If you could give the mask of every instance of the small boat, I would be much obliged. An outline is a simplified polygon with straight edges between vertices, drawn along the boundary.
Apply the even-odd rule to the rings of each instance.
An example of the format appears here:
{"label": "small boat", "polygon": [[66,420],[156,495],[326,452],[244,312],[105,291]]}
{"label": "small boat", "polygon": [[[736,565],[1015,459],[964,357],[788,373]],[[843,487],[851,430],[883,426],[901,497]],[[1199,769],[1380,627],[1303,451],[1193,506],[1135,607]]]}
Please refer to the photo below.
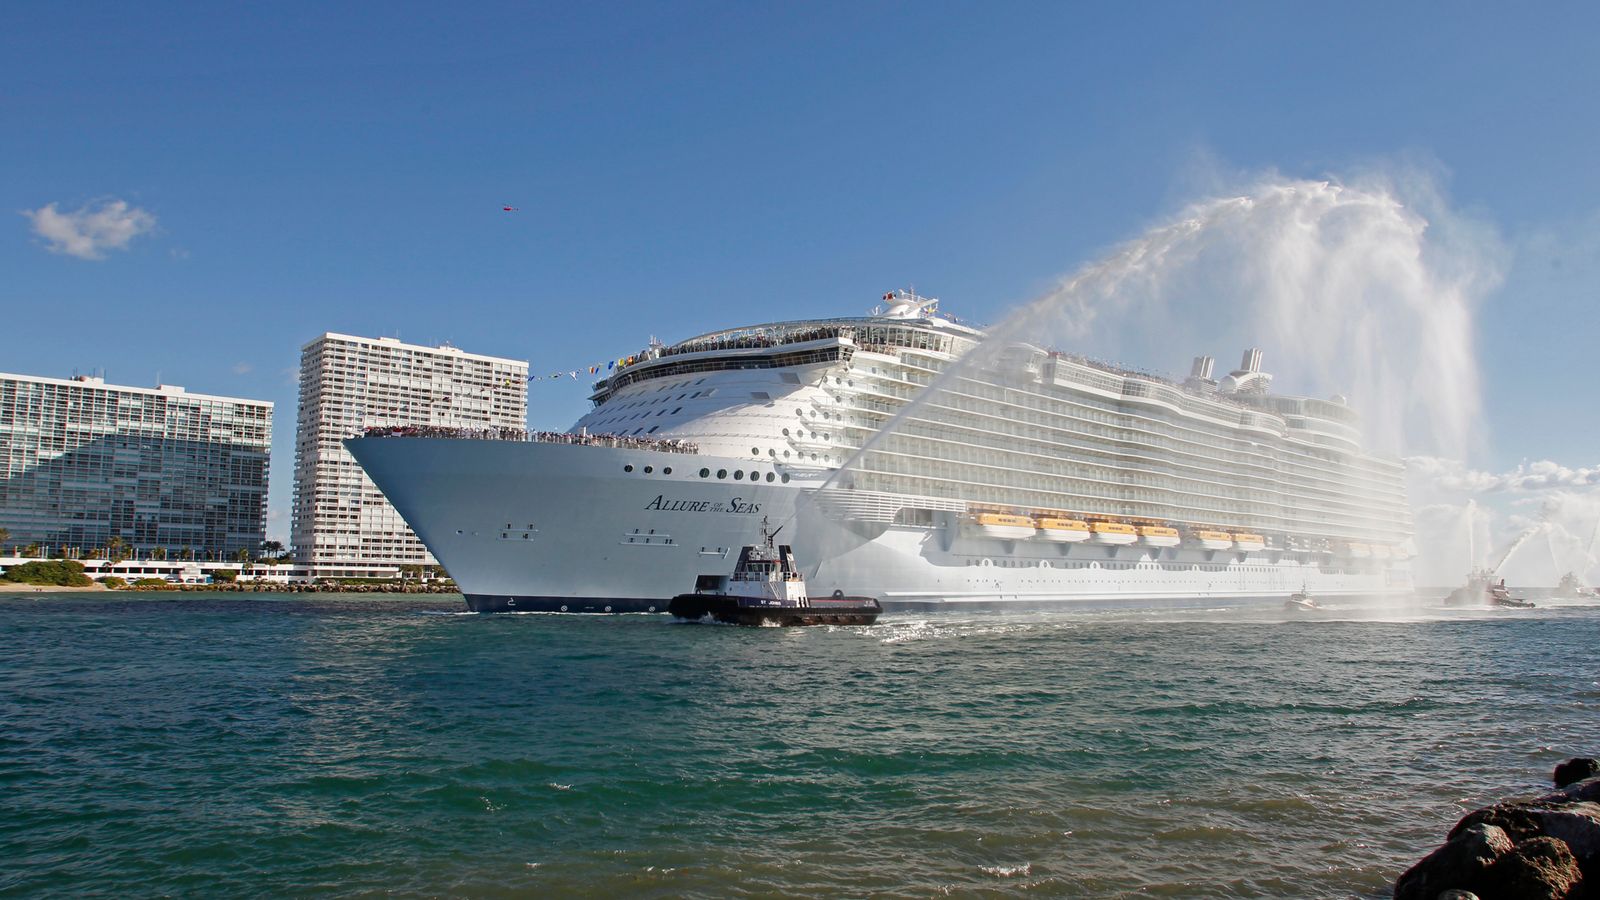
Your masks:
{"label": "small boat", "polygon": [[1576,600],[1596,600],[1596,592],[1583,584],[1581,580],[1572,572],[1568,572],[1560,580],[1552,596],[1557,599]]}
{"label": "small boat", "polygon": [[1177,547],[1181,542],[1181,536],[1177,529],[1166,526],[1154,526],[1144,525],[1137,528],[1141,540],[1147,545],[1160,548]]}
{"label": "small boat", "polygon": [[1265,549],[1265,539],[1262,535],[1247,533],[1234,533],[1233,537],[1235,546],[1238,550],[1246,552],[1257,552]]}
{"label": "small boat", "polygon": [[1197,530],[1192,533],[1195,540],[1203,549],[1214,551],[1232,549],[1234,536],[1229,532],[1210,530]]}
{"label": "small boat", "polygon": [[1320,610],[1324,608],[1303,588],[1293,594],[1285,601],[1284,608],[1288,611]]}
{"label": "small boat", "polygon": [[1087,540],[1090,535],[1089,525],[1081,520],[1052,517],[1041,517],[1036,520],[1038,536],[1047,541],[1060,542],[1078,542]]}
{"label": "small boat", "polygon": [[1468,583],[1465,587],[1454,590],[1445,600],[1445,605],[1451,607],[1475,607],[1480,606],[1527,609],[1536,607],[1534,603],[1518,598],[1512,597],[1503,577],[1496,584],[1492,572],[1485,570],[1476,570],[1470,574]]}
{"label": "small boat", "polygon": [[1090,523],[1092,542],[1108,545],[1122,545],[1134,543],[1139,538],[1134,526],[1125,523],[1104,521]]}
{"label": "small boat", "polygon": [[1017,540],[1031,538],[1035,532],[1035,522],[1030,516],[996,513],[978,513],[973,520],[973,524],[977,531],[984,536],[1006,540]]}
{"label": "small boat", "polygon": [[840,590],[825,598],[811,598],[796,565],[790,545],[774,545],[775,531],[769,531],[763,519],[761,544],[744,546],[731,576],[701,575],[694,593],[677,595],[668,603],[668,612],[676,618],[700,622],[708,617],[719,622],[752,626],[851,625],[871,625],[882,614],[882,607],[875,598],[846,596]]}

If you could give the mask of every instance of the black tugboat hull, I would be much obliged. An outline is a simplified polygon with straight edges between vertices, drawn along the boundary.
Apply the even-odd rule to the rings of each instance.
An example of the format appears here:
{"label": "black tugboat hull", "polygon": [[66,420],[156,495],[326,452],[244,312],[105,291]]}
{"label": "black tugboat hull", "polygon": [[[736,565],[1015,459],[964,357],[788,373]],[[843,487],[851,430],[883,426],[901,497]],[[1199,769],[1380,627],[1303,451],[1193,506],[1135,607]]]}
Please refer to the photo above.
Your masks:
{"label": "black tugboat hull", "polygon": [[701,621],[708,617],[718,622],[751,626],[860,625],[872,625],[882,613],[881,605],[874,598],[850,597],[813,600],[809,606],[765,606],[722,595],[685,594],[674,597],[668,605],[668,612],[677,618],[692,621]]}

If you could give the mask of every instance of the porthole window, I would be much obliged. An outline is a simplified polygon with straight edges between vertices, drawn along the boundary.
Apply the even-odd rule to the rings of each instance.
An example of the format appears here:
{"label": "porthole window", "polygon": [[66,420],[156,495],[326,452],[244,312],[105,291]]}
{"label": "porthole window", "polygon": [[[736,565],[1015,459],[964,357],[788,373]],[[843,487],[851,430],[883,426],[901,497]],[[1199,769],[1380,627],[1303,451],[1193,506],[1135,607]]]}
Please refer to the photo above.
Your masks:
{"label": "porthole window", "polygon": [[774,481],[775,477],[774,473],[768,472],[765,476],[765,480],[770,483]]}
{"label": "porthole window", "polygon": [[759,480],[760,473],[756,471],[752,470],[749,474],[750,481],[755,481]]}
{"label": "porthole window", "polygon": [[717,473],[717,478],[721,479],[725,479],[727,476],[727,470],[723,469],[719,469]]}
{"label": "porthole window", "polygon": [[759,448],[753,446],[751,452],[754,455],[759,455]]}
{"label": "porthole window", "polygon": [[699,472],[699,477],[703,478],[707,478],[711,471],[707,468],[702,468]]}
{"label": "porthole window", "polygon": [[770,457],[776,457],[776,450],[769,447],[768,453]]}
{"label": "porthole window", "polygon": [[664,467],[662,471],[663,475],[670,475],[673,471],[671,467]]}
{"label": "porthole window", "polygon": [[743,470],[734,470],[733,476],[735,480],[742,480],[744,475]]}
{"label": "porthole window", "polygon": [[782,433],[784,437],[790,436],[790,430],[787,428],[782,429]]}
{"label": "porthole window", "polygon": [[633,465],[629,464],[624,466],[624,471],[630,473],[634,470]]}
{"label": "porthole window", "polygon": [[653,471],[653,466],[648,466],[648,465],[644,467],[643,472],[646,474],[651,474]]}

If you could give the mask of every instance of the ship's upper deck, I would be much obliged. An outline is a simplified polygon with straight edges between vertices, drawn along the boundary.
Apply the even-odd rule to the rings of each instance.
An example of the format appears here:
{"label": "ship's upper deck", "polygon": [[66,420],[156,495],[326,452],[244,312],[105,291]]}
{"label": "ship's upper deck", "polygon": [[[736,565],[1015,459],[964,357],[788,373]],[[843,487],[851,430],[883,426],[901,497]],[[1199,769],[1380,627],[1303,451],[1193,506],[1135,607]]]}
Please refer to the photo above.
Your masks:
{"label": "ship's upper deck", "polygon": [[[937,300],[898,290],[884,295],[885,306],[864,317],[830,317],[742,326],[699,334],[670,345],[655,344],[624,360],[609,376],[594,383],[591,401],[598,407],[627,385],[655,378],[726,369],[778,368],[847,362],[855,351],[894,353],[903,349],[953,357],[962,356],[985,339],[985,330],[939,312]],[[1359,416],[1342,401],[1273,394],[1265,391],[1272,377],[1253,369],[1237,371],[1221,384],[1206,378],[1179,380],[1164,375],[1031,344],[1017,344],[1017,351],[1042,355],[1073,370],[1071,380],[1100,385],[1118,393],[1165,398],[1171,405],[1198,413],[1206,409],[1227,410],[1229,417],[1249,422],[1271,417],[1273,430],[1291,428],[1354,452],[1360,445]],[[1246,352],[1246,368],[1260,360],[1259,350]]]}

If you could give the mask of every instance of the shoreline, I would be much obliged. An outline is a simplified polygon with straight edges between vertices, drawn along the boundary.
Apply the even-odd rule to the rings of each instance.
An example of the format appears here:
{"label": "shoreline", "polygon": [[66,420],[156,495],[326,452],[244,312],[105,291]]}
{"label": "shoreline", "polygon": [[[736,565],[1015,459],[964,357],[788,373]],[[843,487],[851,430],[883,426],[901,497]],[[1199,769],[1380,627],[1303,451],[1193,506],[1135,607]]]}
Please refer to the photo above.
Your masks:
{"label": "shoreline", "polygon": [[186,585],[167,588],[121,588],[113,589],[98,583],[87,586],[28,585],[0,582],[0,597],[35,594],[82,593],[128,594],[146,596],[201,594],[318,594],[349,595],[359,594],[414,597],[427,596],[445,598],[462,596],[458,590],[403,590],[395,587],[350,585],[322,587],[288,586],[278,585],[260,588],[248,587],[241,588],[216,585]]}
{"label": "shoreline", "polygon": [[90,585],[80,586],[35,585],[24,583],[0,582],[0,595],[15,593],[50,593],[73,592],[107,592],[112,590],[103,584],[95,583]]}

